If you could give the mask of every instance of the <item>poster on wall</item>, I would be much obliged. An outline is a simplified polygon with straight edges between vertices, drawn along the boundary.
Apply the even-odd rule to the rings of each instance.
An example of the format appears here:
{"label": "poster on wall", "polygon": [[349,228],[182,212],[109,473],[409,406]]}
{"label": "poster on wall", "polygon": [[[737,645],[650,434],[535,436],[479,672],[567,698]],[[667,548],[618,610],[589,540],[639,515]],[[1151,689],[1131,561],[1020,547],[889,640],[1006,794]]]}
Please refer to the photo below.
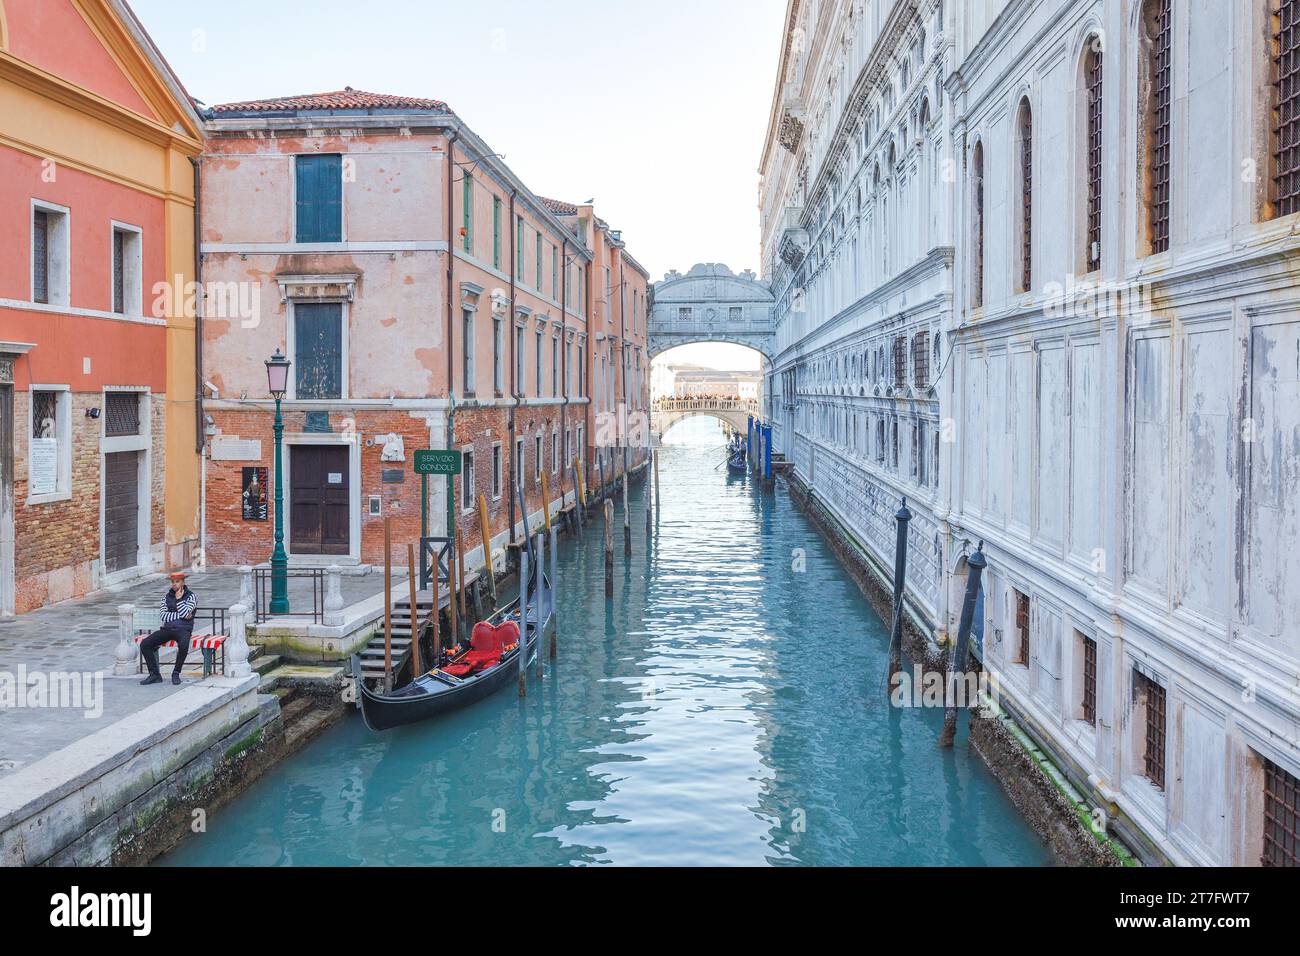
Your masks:
{"label": "poster on wall", "polygon": [[54,438],[32,438],[30,445],[29,470],[29,494],[36,495],[53,493],[57,491],[58,477],[58,441]]}
{"label": "poster on wall", "polygon": [[242,518],[246,521],[268,521],[268,506],[267,489],[268,469],[264,466],[247,466],[242,468]]}

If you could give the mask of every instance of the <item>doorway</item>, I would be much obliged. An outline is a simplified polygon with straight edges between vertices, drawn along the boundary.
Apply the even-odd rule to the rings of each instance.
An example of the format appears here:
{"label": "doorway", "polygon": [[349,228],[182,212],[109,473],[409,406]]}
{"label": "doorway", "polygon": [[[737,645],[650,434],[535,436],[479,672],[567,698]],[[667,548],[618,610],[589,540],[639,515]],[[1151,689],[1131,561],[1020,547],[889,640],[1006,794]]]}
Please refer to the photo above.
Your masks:
{"label": "doorway", "polygon": [[289,450],[290,501],[289,506],[290,528],[290,552],[295,555],[349,555],[351,547],[350,530],[350,472],[349,445],[290,445]]}

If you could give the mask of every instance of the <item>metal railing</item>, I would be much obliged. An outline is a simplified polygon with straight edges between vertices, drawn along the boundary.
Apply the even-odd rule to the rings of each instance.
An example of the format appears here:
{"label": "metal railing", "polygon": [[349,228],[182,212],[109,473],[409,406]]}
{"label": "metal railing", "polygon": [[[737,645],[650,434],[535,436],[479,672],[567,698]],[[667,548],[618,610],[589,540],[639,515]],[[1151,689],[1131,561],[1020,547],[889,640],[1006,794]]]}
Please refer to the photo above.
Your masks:
{"label": "metal railing", "polygon": [[[310,616],[314,623],[323,623],[326,570],[322,568],[290,568],[285,572],[290,584],[295,579],[311,579],[311,608],[309,612],[299,605],[299,595],[291,595],[289,615],[294,616]],[[268,567],[256,567],[254,571],[254,623],[262,623],[274,616],[270,610],[272,583],[272,569]]]}
{"label": "metal railing", "polygon": [[652,410],[658,412],[689,411],[739,411],[757,414],[759,407],[758,401],[743,399],[707,398],[673,398],[671,399],[659,399],[652,405]]}
{"label": "metal railing", "polygon": [[451,552],[453,538],[427,536],[420,539],[419,556],[420,590],[427,590],[431,587],[433,568],[436,561],[438,580],[445,594],[450,586],[451,580]]}

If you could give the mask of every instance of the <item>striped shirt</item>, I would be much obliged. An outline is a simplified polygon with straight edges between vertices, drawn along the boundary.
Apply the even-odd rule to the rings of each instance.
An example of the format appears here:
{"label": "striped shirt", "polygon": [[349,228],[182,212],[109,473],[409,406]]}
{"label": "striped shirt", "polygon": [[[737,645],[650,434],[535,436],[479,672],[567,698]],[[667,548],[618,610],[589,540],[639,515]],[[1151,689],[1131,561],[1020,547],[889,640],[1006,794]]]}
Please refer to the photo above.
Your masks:
{"label": "striped shirt", "polygon": [[160,603],[160,617],[162,624],[183,623],[188,625],[197,605],[196,595],[187,587],[183,592],[181,598],[177,599],[172,589],[168,589]]}

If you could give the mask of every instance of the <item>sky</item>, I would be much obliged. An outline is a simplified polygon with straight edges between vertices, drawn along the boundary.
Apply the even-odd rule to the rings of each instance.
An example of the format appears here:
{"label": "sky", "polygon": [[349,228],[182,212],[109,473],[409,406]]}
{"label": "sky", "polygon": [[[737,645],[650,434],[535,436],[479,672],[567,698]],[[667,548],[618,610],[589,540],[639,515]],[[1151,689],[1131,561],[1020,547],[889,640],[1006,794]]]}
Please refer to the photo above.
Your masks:
{"label": "sky", "polygon": [[736,271],[759,268],[757,171],[774,85],[785,0],[477,0],[462,2],[403,0],[129,0],[134,10],[192,95],[207,104],[351,88],[443,100],[504,159],[534,193],[573,202],[595,198],[597,214],[623,233],[629,251],[658,280],[672,267],[684,272],[698,261],[725,262]]}

